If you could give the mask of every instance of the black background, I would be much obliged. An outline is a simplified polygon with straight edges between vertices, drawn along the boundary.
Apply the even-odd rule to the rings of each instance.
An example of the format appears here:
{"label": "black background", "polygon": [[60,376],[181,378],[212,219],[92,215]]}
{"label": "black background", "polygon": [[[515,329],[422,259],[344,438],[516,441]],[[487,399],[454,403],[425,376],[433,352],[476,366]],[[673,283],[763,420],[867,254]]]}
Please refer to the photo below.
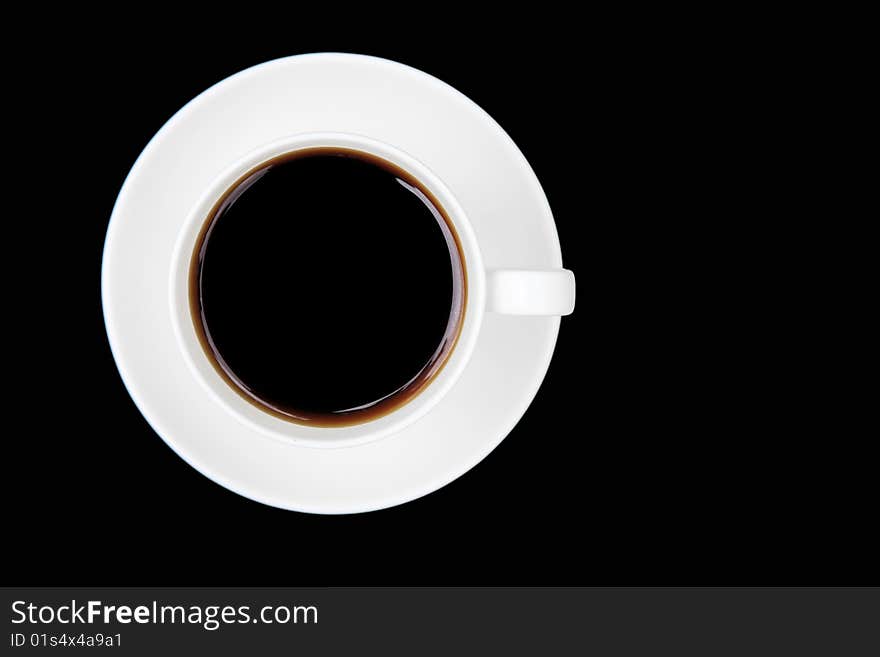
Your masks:
{"label": "black background", "polygon": [[[802,292],[777,261],[787,254],[779,207],[756,199],[761,155],[744,153],[735,144],[745,133],[744,101],[712,82],[727,73],[723,62],[695,69],[702,47],[654,37],[642,19],[635,37],[627,19],[570,21],[456,31],[446,26],[405,30],[405,38],[380,35],[364,25],[355,38],[294,21],[281,30],[273,15],[261,14],[263,27],[244,28],[231,17],[226,29],[132,34],[127,22],[110,31],[71,29],[10,64],[9,75],[18,88],[8,140],[22,146],[7,184],[6,250],[8,309],[7,369],[4,526],[7,574],[14,584],[126,585],[859,584],[877,580],[869,540],[872,472],[863,452],[865,436],[817,394],[817,355],[786,309]],[[141,418],[119,379],[106,341],[100,305],[100,265],[104,234],[116,194],[134,160],[155,132],[192,96],[240,69],[275,57],[324,50],[359,52],[400,60],[449,82],[487,110],[519,145],[541,180],[556,218],[565,265],[576,272],[579,284],[578,311],[563,321],[555,358],[535,402],[508,438],[471,472],[427,497],[386,511],[328,518],[288,512],[253,503],[209,481],[180,460]]]}

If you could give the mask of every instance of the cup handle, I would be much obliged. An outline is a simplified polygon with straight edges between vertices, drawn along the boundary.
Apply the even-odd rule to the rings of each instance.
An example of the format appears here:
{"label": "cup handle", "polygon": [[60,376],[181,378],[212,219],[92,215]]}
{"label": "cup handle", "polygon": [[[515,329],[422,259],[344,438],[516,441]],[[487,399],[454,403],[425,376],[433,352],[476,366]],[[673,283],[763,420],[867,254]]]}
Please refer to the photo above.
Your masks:
{"label": "cup handle", "polygon": [[496,313],[516,315],[532,315],[555,316],[571,314],[574,308],[575,298],[575,278],[572,271],[564,269],[556,270],[491,270],[487,272],[488,294],[488,310]]}

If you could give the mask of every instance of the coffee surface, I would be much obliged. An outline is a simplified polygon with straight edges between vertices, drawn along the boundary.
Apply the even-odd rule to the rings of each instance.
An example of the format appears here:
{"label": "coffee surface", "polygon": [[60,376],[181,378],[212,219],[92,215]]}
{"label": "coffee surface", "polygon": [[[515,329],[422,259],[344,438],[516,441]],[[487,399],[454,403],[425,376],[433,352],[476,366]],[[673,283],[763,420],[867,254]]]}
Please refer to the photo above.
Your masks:
{"label": "coffee surface", "polygon": [[273,414],[297,422],[324,426],[354,424],[388,413],[418,393],[436,375],[455,342],[463,318],[464,270],[454,230],[429,192],[405,172],[380,159],[354,151],[322,148],[281,156],[248,173],[227,192],[208,217],[197,244],[191,268],[190,300],[197,332],[216,369],[243,397]]}

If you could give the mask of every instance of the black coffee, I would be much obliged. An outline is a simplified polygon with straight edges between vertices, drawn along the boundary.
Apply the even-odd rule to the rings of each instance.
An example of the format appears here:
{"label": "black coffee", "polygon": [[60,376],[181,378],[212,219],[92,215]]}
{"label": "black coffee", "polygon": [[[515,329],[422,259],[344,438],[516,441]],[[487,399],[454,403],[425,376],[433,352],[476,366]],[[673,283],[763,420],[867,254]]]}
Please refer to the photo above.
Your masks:
{"label": "black coffee", "polygon": [[429,192],[409,174],[390,163],[359,151],[334,148],[314,148],[280,156],[257,167],[237,181],[213,208],[197,241],[190,272],[190,301],[196,330],[215,368],[239,394],[270,413],[295,422],[324,426],[353,425],[384,415],[418,394],[442,368],[458,337],[464,314],[465,271],[457,236],[443,210]]}

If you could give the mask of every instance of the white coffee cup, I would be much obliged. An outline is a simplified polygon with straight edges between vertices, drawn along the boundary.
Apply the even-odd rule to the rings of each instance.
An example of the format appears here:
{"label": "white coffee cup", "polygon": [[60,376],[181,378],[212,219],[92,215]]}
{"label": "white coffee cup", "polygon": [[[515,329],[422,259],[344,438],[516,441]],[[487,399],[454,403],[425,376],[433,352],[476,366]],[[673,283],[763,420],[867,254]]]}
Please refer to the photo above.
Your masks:
{"label": "white coffee cup", "polygon": [[[229,166],[214,181],[191,210],[182,227],[170,262],[170,289],[171,317],[177,343],[194,377],[231,416],[269,437],[307,447],[338,448],[362,444],[394,434],[426,415],[453,387],[471,359],[485,311],[518,315],[566,315],[573,311],[575,296],[574,276],[570,270],[485,270],[476,235],[461,206],[444,183],[423,164],[393,146],[358,135],[338,133],[308,133],[285,137],[251,151]],[[384,159],[407,171],[432,193],[445,211],[457,233],[467,272],[464,317],[458,340],[441,371],[421,392],[388,414],[360,424],[336,427],[320,427],[294,423],[265,412],[242,397],[216,370],[199,341],[191,313],[188,294],[190,262],[200,231],[216,202],[242,175],[276,156],[314,147],[334,147],[358,150]]]}

